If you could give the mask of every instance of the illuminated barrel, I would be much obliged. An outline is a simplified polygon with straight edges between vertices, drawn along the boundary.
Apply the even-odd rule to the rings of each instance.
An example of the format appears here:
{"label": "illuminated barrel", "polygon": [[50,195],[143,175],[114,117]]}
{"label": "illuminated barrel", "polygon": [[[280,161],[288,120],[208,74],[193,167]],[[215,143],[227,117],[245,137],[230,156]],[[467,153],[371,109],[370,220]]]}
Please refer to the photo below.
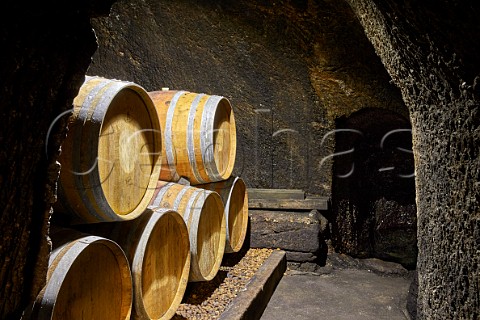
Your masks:
{"label": "illuminated barrel", "polygon": [[170,208],[181,214],[187,226],[189,236],[191,256],[191,264],[189,281],[207,281],[213,279],[219,270],[223,257],[225,247],[226,233],[225,219],[223,211],[223,204],[219,195],[215,192],[175,183],[168,183],[159,181],[157,192],[152,201],[152,207],[159,208]]}
{"label": "illuminated barrel", "polygon": [[200,185],[196,186],[198,187],[217,192],[222,198],[224,205],[224,212],[226,220],[226,240],[225,253],[239,252],[242,247],[247,233],[248,217],[248,196],[246,186],[243,180],[239,177],[231,177],[224,181]]}
{"label": "illuminated barrel", "polygon": [[128,261],[122,249],[114,242],[106,238],[78,233],[72,230],[64,229],[51,233],[51,236],[54,249],[50,257],[46,285],[37,297],[33,307],[26,312],[26,319],[86,319],[125,320],[130,319],[132,307],[132,279]]}
{"label": "illuminated barrel", "polygon": [[190,247],[187,227],[181,215],[174,210],[149,207],[141,216],[131,221],[91,224],[79,226],[83,231],[111,239],[120,245],[125,252],[130,264],[133,280],[133,306],[132,319],[170,319],[175,313],[182,300],[188,282],[190,267]]}
{"label": "illuminated barrel", "polygon": [[74,218],[72,223],[115,221],[129,220],[138,217],[147,207],[152,197],[160,173],[161,155],[161,138],[160,125],[155,106],[145,90],[134,83],[87,76],[74,101],[73,113],[69,119],[67,136],[62,145],[62,150],[59,160],[61,167],[59,183],[57,211],[69,212]]}
{"label": "illuminated barrel", "polygon": [[188,179],[192,185],[224,180],[230,177],[235,163],[236,151],[236,129],[233,111],[229,101],[225,97],[219,96],[194,93],[183,91],[166,91],[148,92],[156,107],[162,128],[163,139],[162,152],[162,169],[160,175],[160,180],[177,182],[181,176]]}

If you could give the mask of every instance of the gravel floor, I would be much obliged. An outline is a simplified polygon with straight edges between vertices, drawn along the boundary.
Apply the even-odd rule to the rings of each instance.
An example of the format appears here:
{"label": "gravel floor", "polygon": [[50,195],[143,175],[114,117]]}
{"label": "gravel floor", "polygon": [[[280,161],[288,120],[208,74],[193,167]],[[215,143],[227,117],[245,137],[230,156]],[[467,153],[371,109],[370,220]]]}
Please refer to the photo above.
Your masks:
{"label": "gravel floor", "polygon": [[177,320],[184,319],[217,319],[225,309],[237,295],[237,293],[243,290],[258,269],[274,250],[270,249],[256,249],[252,248],[237,254],[226,254],[222,262],[222,265],[216,277],[210,281],[204,282],[189,283],[181,305],[179,307],[176,314],[173,318]]}

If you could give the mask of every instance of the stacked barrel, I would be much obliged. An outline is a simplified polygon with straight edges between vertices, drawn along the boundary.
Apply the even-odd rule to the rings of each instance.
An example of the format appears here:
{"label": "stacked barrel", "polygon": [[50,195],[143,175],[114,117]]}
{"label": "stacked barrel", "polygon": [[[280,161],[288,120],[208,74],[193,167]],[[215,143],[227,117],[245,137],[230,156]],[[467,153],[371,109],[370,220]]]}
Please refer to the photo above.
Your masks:
{"label": "stacked barrel", "polygon": [[76,319],[171,319],[184,296],[188,281],[207,281],[213,279],[219,269],[224,252],[239,252],[245,238],[248,216],[247,193],[242,178],[230,176],[234,166],[236,147],[235,124],[232,108],[228,100],[223,97],[179,91],[164,91],[148,92],[136,83],[87,76],[74,102],[74,107],[68,123],[68,134],[63,144],[60,158],[61,170],[58,186],[58,201],[54,208],[51,236],[53,249],[50,259],[46,285],[33,304],[25,313],[25,318]]}
{"label": "stacked barrel", "polygon": [[162,90],[149,93],[157,109],[161,124],[163,141],[160,180],[152,203],[156,206],[178,210],[183,216],[189,228],[192,259],[191,281],[202,281],[211,280],[218,271],[224,252],[238,252],[242,246],[245,238],[248,219],[248,203],[245,185],[241,178],[231,176],[235,162],[236,150],[236,129],[233,109],[227,98],[221,96],[201,94],[184,91]]}

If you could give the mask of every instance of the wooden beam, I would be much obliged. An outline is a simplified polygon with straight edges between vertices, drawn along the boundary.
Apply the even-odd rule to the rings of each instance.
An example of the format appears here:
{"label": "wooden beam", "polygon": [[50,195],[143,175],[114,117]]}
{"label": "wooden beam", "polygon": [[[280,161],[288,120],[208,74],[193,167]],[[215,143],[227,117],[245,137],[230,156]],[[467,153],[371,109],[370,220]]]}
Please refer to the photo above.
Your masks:
{"label": "wooden beam", "polygon": [[251,199],[264,199],[268,200],[279,199],[288,199],[301,200],[305,199],[305,194],[303,190],[297,189],[270,189],[252,188],[248,188],[248,197]]}
{"label": "wooden beam", "polygon": [[309,198],[301,200],[287,199],[251,199],[249,196],[249,209],[265,209],[304,210],[311,210],[315,209],[320,210],[328,210],[328,197],[323,197]]}

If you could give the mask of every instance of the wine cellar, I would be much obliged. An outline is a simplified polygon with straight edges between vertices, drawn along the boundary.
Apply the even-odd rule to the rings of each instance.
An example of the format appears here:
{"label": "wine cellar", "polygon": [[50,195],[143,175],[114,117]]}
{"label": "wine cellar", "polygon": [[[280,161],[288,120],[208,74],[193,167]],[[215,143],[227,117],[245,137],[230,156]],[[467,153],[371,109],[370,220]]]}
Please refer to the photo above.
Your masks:
{"label": "wine cellar", "polygon": [[424,1],[329,0],[229,1],[77,0],[72,2],[7,0],[2,7],[0,67],[0,146],[0,203],[3,211],[0,217],[0,319],[263,319],[476,319],[480,316],[479,285],[479,149],[480,49],[479,4],[473,1]]}

